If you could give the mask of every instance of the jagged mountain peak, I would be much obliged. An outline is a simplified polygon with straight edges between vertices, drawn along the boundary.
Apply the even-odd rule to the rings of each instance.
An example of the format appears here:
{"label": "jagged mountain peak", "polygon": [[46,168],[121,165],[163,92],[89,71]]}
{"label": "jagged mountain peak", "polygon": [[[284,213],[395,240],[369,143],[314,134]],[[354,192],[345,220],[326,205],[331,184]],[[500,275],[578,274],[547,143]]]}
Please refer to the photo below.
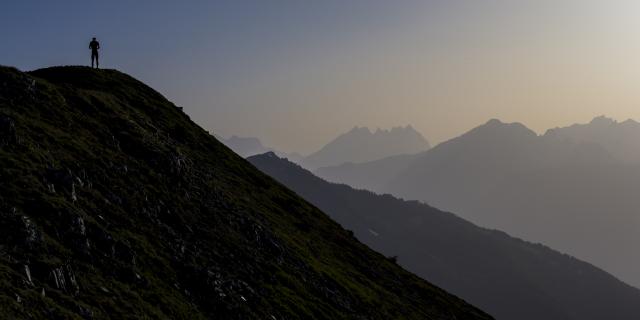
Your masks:
{"label": "jagged mountain peak", "polygon": [[604,115],[600,115],[600,116],[595,117],[591,120],[590,124],[593,125],[613,125],[618,123],[617,121],[612,118],[608,117]]}
{"label": "jagged mountain peak", "polygon": [[316,168],[347,163],[358,163],[376,160],[395,155],[416,153],[424,151],[430,148],[428,141],[418,132],[410,126],[401,126],[388,129],[377,128],[373,133],[368,127],[355,127],[347,133],[343,133],[316,152],[308,156],[302,163],[302,165],[312,170]]}
{"label": "jagged mountain peak", "polygon": [[640,123],[632,119],[628,119],[624,121],[620,122],[613,118],[602,115],[593,118],[589,123],[577,123],[564,127],[558,127],[550,129],[545,132],[544,136],[550,136],[569,133],[579,133],[583,134],[588,133],[607,134],[607,132],[613,132],[625,128],[635,128],[640,130]]}
{"label": "jagged mountain peak", "polygon": [[603,116],[598,116],[588,123],[582,124],[574,124],[570,126],[554,128],[547,131],[543,136],[547,140],[558,140],[576,144],[589,144],[596,145],[606,150],[614,158],[625,163],[640,163],[640,124],[634,120],[630,119],[620,122],[614,119]]}
{"label": "jagged mountain peak", "polygon": [[365,126],[354,126],[348,133],[342,134],[345,135],[351,133],[362,133],[371,134],[371,132],[369,128]]}
{"label": "jagged mountain peak", "polygon": [[533,131],[521,123],[517,122],[509,123],[505,123],[498,119],[490,119],[486,123],[471,130],[468,134],[488,133],[503,134],[519,134],[529,136],[537,136],[537,134]]}

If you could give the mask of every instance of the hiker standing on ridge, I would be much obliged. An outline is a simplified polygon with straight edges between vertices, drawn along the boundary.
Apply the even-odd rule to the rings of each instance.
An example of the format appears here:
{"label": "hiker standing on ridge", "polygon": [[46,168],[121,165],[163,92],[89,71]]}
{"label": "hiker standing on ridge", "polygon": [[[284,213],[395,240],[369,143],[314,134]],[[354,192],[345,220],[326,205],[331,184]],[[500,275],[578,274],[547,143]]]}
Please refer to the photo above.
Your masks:
{"label": "hiker standing on ridge", "polygon": [[100,49],[100,45],[98,41],[97,41],[95,37],[93,37],[91,43],[90,41],[89,47],[91,50],[91,66],[93,69],[94,65],[94,59],[95,61],[95,68],[99,68],[99,57],[98,50]]}

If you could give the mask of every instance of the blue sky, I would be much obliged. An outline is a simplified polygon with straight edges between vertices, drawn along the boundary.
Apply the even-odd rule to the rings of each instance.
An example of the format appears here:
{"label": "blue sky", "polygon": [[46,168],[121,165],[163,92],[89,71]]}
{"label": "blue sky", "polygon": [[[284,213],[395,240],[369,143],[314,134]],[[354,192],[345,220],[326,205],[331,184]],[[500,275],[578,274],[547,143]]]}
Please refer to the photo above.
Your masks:
{"label": "blue sky", "polygon": [[640,73],[640,46],[639,6],[633,1],[500,1],[337,0],[315,1],[274,0],[196,1],[8,1],[4,1],[0,13],[0,63],[28,70],[54,65],[90,64],[88,42],[95,35],[101,43],[101,66],[115,68],[141,79],[187,110],[196,122],[219,135],[259,136],[267,144],[286,151],[310,152],[353,126],[387,127],[411,124],[433,142],[443,141],[491,118],[522,122],[536,130],[585,121],[602,113],[618,118],[639,118],[636,76]]}

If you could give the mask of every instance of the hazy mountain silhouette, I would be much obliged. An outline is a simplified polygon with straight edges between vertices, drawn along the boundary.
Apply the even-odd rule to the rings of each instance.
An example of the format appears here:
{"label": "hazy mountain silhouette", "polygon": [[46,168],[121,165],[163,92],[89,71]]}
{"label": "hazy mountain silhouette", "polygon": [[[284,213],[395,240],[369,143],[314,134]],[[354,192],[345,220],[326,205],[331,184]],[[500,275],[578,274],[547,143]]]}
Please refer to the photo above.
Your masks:
{"label": "hazy mountain silhouette", "polygon": [[[492,119],[482,126],[474,129],[462,136],[443,143],[430,150],[418,154],[384,158],[376,161],[349,165],[344,165],[320,168],[315,171],[319,176],[333,182],[345,183],[355,187],[376,191],[384,190],[387,184],[410,167],[414,170],[439,170],[443,166],[454,165],[448,162],[452,159],[448,154],[461,155],[457,160],[467,162],[459,166],[468,171],[476,171],[476,167],[482,166],[497,167],[503,170],[509,170],[514,157],[522,159],[527,158],[535,160],[537,150],[528,148],[537,138],[536,134],[521,124],[504,124],[498,120]],[[472,159],[467,159],[464,154],[469,147],[476,156]],[[424,166],[419,162],[426,158],[434,166]],[[494,174],[489,171],[483,171],[478,174]],[[418,194],[422,194],[422,190],[414,190]],[[496,141],[496,143],[486,144],[487,141]],[[457,142],[464,139],[464,143]],[[415,162],[420,164],[414,166]]]}
{"label": "hazy mountain silhouette", "polygon": [[[388,256],[397,256],[399,264],[485,310],[499,319],[581,319],[634,319],[640,312],[640,291],[623,283],[596,267],[538,244],[529,243],[509,236],[502,232],[480,228],[454,215],[414,201],[403,201],[388,195],[378,195],[368,191],[355,190],[345,185],[332,184],[314,176],[299,166],[269,153],[248,158],[254,165],[275,178],[324,211],[346,228],[353,230],[358,239]],[[530,139],[530,133],[521,126],[513,124],[506,129],[524,139]],[[499,129],[501,124],[489,123]]]}
{"label": "hazy mountain silhouette", "polygon": [[301,163],[304,167],[312,170],[321,167],[343,164],[344,163],[359,163],[381,159],[390,156],[417,153],[429,149],[430,146],[427,140],[411,126],[405,127],[395,127],[390,130],[384,130],[378,129],[372,133],[367,127],[355,127],[350,131],[339,136],[318,151],[306,157]]}
{"label": "hazy mountain silhouette", "polygon": [[222,140],[223,143],[231,149],[242,157],[246,157],[271,151],[273,150],[264,146],[261,141],[257,138],[251,137],[239,137],[235,135],[227,139]]}
{"label": "hazy mountain silhouette", "polygon": [[365,246],[323,213],[251,165],[190,120],[186,114],[155,91],[135,79],[114,70],[96,70],[85,67],[55,67],[27,73],[0,66],[0,264],[0,316],[9,319],[355,319],[490,319],[486,314],[399,267],[395,263]]}
{"label": "hazy mountain silhouette", "polygon": [[594,118],[589,124],[576,124],[568,127],[551,129],[546,132],[544,136],[546,139],[567,140],[574,142],[578,142],[594,143],[606,149],[614,158],[625,163],[640,163],[640,123],[630,119],[620,123],[612,119],[602,116]]}
{"label": "hazy mountain silhouette", "polygon": [[314,174],[328,181],[338,183],[345,183],[355,188],[371,190],[381,190],[387,183],[398,175],[407,168],[416,159],[422,154],[406,154],[393,156],[374,161],[359,163],[346,163],[335,166],[322,167],[313,171]]}
{"label": "hazy mountain silhouette", "polygon": [[523,238],[541,242],[595,264],[634,285],[640,285],[640,258],[634,244],[640,242],[640,221],[637,214],[640,203],[636,190],[640,187],[640,165],[635,161],[637,139],[640,125],[630,120],[620,123],[600,117],[588,124],[550,130],[545,135],[539,136],[520,124],[506,124],[493,120],[458,137],[443,143],[415,157],[408,166],[404,163],[400,173],[389,179],[387,174],[379,174],[377,178],[370,177],[392,159],[382,159],[374,166],[357,165],[353,172],[368,172],[367,184],[353,178],[354,174],[343,174],[334,168],[333,172],[319,171],[322,175],[345,183],[368,187],[375,191],[387,192],[409,199],[418,199],[440,208],[458,213],[463,217],[483,226],[504,230]]}
{"label": "hazy mountain silhouette", "polygon": [[264,146],[258,138],[252,137],[239,137],[234,135],[227,139],[217,136],[215,137],[239,155],[245,158],[251,156],[268,152],[275,152],[278,156],[286,158],[297,163],[303,160],[303,156],[297,153],[288,153],[279,151],[269,147]]}

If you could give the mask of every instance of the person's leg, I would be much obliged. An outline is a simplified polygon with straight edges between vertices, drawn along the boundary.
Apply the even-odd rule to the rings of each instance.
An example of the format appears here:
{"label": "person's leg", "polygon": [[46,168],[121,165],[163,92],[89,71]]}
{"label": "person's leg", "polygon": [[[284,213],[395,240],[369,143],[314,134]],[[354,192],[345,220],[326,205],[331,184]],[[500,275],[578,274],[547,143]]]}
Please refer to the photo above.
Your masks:
{"label": "person's leg", "polygon": [[99,67],[99,55],[100,54],[96,53],[96,69],[100,68]]}
{"label": "person's leg", "polygon": [[95,68],[98,68],[99,66],[98,53],[96,52],[92,52],[91,59],[92,59],[92,63],[91,64],[92,68],[94,68],[94,61],[95,63]]}

